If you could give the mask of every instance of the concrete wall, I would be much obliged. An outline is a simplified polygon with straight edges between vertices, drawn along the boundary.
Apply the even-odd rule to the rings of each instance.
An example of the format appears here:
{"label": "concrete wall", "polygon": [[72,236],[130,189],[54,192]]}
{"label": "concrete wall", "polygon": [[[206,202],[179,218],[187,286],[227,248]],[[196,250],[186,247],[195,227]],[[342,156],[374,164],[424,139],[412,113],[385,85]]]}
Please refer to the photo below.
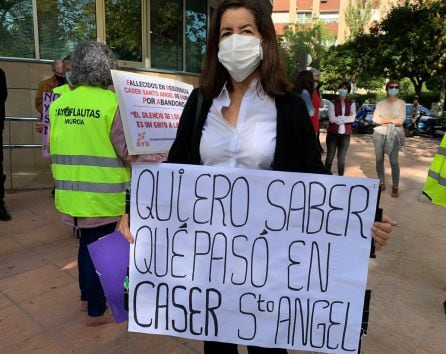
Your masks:
{"label": "concrete wall", "polygon": [[[8,90],[8,97],[6,103],[6,116],[19,117],[40,117],[34,106],[35,93],[40,81],[53,75],[49,63],[14,61],[0,60],[0,66],[5,72]],[[41,149],[20,148],[18,149],[4,149],[4,171],[7,176],[6,183],[6,189],[29,189],[52,188],[53,184],[48,160],[41,157]],[[5,129],[3,133],[4,144],[41,144],[41,135],[35,131],[33,122],[15,122],[5,122]],[[150,72],[141,72],[149,75],[162,76],[198,85],[198,76],[173,75]]]}

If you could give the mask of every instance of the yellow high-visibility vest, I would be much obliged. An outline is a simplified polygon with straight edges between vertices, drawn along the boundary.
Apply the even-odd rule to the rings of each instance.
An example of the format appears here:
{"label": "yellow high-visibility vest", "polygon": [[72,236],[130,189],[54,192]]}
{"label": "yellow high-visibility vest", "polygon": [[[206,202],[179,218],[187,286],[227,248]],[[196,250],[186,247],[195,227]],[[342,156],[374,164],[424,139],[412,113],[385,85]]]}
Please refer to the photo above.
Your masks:
{"label": "yellow high-visibility vest", "polygon": [[423,191],[431,200],[435,204],[441,205],[446,207],[446,133],[442,139],[439,149],[432,162],[429,169],[428,174]]}
{"label": "yellow high-visibility vest", "polygon": [[71,90],[70,86],[67,84],[65,84],[54,88],[53,91],[53,93],[57,93],[57,94],[61,95],[65,93],[70,92]]}
{"label": "yellow high-visibility vest", "polygon": [[130,180],[130,173],[128,168],[124,167],[115,151],[110,138],[110,132],[118,104],[116,95],[111,91],[96,87],[84,86],[79,86],[75,90],[65,93],[51,104],[49,113],[51,122],[50,139],[51,163],[55,185],[55,202],[57,210],[74,217],[97,217],[118,216],[123,214],[125,210],[125,191]]}

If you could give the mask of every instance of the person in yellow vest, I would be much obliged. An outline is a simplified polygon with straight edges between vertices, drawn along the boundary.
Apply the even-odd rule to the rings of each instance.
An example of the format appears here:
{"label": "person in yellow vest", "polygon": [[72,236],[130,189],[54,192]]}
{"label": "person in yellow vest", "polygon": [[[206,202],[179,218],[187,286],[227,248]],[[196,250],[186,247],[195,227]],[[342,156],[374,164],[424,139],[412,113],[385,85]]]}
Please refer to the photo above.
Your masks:
{"label": "person in yellow vest", "polygon": [[428,174],[423,191],[423,192],[432,202],[432,203],[446,207],[446,133],[442,139],[439,149],[432,162],[429,168]]}
{"label": "person in yellow vest", "polygon": [[[446,133],[442,139],[438,151],[433,160],[429,168],[428,175],[423,190],[423,194],[427,196],[433,203],[441,206],[446,207]],[[444,312],[446,313],[446,300],[443,303]]]}
{"label": "person in yellow vest", "polygon": [[98,325],[111,322],[113,317],[106,315],[106,300],[98,277],[87,249],[87,245],[115,231],[117,222],[125,210],[125,192],[130,180],[129,168],[125,166],[122,155],[118,155],[112,133],[118,102],[115,93],[107,89],[112,83],[111,70],[117,68],[117,62],[110,48],[102,43],[89,42],[80,45],[71,56],[72,71],[71,80],[76,89],[65,93],[51,104],[49,114],[51,123],[50,138],[50,147],[53,176],[55,180],[55,206],[64,216],[64,222],[76,229],[80,241],[78,256],[79,282],[81,293],[81,306],[89,312],[85,325]]}

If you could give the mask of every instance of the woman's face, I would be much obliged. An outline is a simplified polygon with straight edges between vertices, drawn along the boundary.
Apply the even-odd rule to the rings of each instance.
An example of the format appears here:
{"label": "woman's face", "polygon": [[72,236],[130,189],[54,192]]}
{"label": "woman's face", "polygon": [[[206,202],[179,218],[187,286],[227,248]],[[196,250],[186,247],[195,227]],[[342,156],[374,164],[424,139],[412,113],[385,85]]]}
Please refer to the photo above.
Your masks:
{"label": "woman's face", "polygon": [[256,23],[255,18],[252,12],[246,8],[240,7],[242,8],[230,9],[226,10],[223,14],[221,19],[219,40],[220,42],[233,34],[252,36],[262,40],[262,37],[258,30]]}

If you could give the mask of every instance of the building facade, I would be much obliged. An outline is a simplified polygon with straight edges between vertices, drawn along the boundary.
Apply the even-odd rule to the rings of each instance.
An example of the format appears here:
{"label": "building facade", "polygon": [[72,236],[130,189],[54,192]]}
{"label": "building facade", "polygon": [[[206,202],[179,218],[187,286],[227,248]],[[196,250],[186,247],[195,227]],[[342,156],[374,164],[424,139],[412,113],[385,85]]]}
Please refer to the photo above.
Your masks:
{"label": "building facade", "polygon": [[[0,66],[6,73],[8,92],[6,107],[6,117],[40,117],[34,106],[35,93],[40,81],[52,75],[49,63],[56,58],[62,58],[69,54],[79,42],[94,40],[106,43],[112,47],[118,58],[120,69],[141,72],[146,74],[171,78],[197,85],[206,47],[207,31],[210,15],[219,0],[66,0],[62,1],[46,0],[17,0],[0,3]],[[40,149],[34,148],[4,149],[4,168],[8,177],[6,183],[9,188],[30,188],[51,187],[51,176],[48,160],[41,157]],[[40,144],[41,136],[34,131],[33,122],[23,121],[6,121],[4,133],[4,143],[9,145]]]}
{"label": "building facade", "polygon": [[277,35],[283,35],[285,26],[292,24],[311,25],[312,21],[319,20],[323,22],[328,30],[336,39],[336,44],[340,44],[344,43],[348,35],[348,29],[345,20],[345,13],[350,3],[358,3],[358,5],[363,5],[370,2],[372,9],[370,21],[364,24],[365,29],[374,21],[378,21],[383,18],[392,6],[403,0],[274,0],[273,13],[273,20],[275,24]]}

